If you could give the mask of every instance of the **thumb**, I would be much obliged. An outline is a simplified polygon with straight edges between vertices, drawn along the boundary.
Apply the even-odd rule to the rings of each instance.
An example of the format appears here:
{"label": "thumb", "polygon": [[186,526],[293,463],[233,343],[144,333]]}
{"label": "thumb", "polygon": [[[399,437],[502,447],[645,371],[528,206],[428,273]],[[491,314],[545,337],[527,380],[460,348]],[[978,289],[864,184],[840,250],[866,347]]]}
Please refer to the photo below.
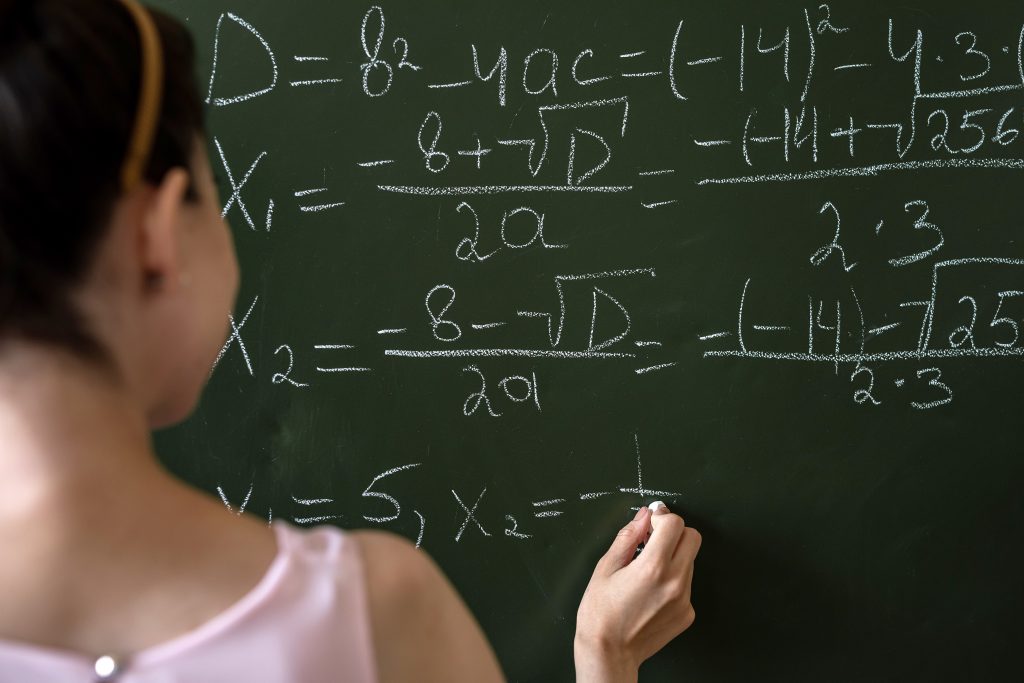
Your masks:
{"label": "thumb", "polygon": [[619,531],[602,560],[600,569],[606,576],[623,568],[631,562],[636,553],[637,546],[647,539],[650,522],[650,510],[645,506],[641,506],[633,520],[626,525]]}

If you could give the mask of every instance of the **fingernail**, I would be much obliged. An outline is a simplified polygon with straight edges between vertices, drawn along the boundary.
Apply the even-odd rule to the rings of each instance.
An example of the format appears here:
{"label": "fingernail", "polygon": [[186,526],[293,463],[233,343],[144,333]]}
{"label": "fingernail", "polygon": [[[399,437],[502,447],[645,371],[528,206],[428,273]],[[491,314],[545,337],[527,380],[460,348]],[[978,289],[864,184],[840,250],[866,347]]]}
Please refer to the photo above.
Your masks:
{"label": "fingernail", "polygon": [[661,501],[655,501],[648,506],[652,513],[652,514],[658,511],[659,509],[664,508],[667,510],[667,507],[665,503]]}

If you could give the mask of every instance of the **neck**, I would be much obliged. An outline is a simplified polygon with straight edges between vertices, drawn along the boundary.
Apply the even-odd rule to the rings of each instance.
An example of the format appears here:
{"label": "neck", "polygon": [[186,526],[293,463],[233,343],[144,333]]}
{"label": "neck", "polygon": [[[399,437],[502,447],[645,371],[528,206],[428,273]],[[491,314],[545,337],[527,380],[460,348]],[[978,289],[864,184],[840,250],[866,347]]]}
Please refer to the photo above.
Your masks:
{"label": "neck", "polygon": [[0,641],[12,639],[82,652],[139,650],[196,627],[239,597],[262,576],[277,549],[273,535],[261,521],[247,520],[243,525],[214,500],[180,482],[164,471],[151,447],[147,403],[107,373],[71,356],[38,346],[0,347],[0,587]]}
{"label": "neck", "polygon": [[64,352],[31,344],[10,343],[0,354],[0,434],[4,434],[0,451],[0,537],[11,537],[9,532],[30,527],[37,533],[49,530],[68,533],[116,514],[124,507],[138,503],[138,494],[148,489],[144,484],[165,476],[153,452],[145,412],[127,389],[107,371]]}

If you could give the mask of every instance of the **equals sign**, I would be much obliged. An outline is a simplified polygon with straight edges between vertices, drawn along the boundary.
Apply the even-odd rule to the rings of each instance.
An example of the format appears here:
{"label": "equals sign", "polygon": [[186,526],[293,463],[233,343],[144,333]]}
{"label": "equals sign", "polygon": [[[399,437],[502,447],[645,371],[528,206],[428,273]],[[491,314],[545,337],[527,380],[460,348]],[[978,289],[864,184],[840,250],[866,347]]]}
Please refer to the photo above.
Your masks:
{"label": "equals sign", "polygon": [[[536,510],[534,513],[535,518],[551,518],[560,516],[564,513],[559,510]],[[535,508],[542,508],[551,506],[566,502],[565,499],[553,499],[543,501],[533,502],[532,505]]]}
{"label": "equals sign", "polygon": [[[293,87],[316,86],[341,83],[343,79],[339,78],[315,78],[317,79],[299,80],[291,81],[290,84]],[[292,58],[297,62],[301,63],[310,62],[328,62],[330,58],[319,56],[304,56],[296,55]]]}
{"label": "equals sign", "polygon": [[[350,373],[371,372],[372,368],[362,367],[341,367],[327,368],[317,366],[316,371],[322,373]],[[351,345],[338,344],[334,345],[317,345],[313,348],[318,351],[327,350],[350,350],[356,348]]]}
{"label": "equals sign", "polygon": [[[300,205],[300,211],[306,213],[315,212],[319,212],[343,206],[345,202],[335,202],[331,203]],[[301,190],[293,193],[296,198],[301,198],[326,192],[328,188],[316,188],[314,189]]]}

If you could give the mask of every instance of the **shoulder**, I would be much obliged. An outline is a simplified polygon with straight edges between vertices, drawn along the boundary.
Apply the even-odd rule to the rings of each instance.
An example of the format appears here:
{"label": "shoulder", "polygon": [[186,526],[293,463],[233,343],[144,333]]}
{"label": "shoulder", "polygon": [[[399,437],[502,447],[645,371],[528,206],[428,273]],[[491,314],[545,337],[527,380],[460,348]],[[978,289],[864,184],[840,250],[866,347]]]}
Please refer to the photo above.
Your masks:
{"label": "shoulder", "polygon": [[371,613],[374,622],[390,627],[402,627],[410,621],[424,616],[430,608],[428,601],[436,594],[439,587],[446,587],[447,581],[427,554],[402,537],[385,532],[367,531],[349,532],[349,536],[358,546],[362,560]]}
{"label": "shoulder", "polygon": [[381,682],[415,680],[425,683],[465,681],[486,682],[503,680],[496,660],[481,630],[455,590],[428,554],[401,537],[382,532],[361,531],[348,533],[358,545],[362,556],[373,637]]}
{"label": "shoulder", "polygon": [[381,681],[402,680],[415,671],[424,674],[424,649],[428,653],[426,633],[444,639],[430,624],[439,614],[458,604],[458,599],[428,555],[401,537],[383,532],[361,531],[351,533],[362,554],[371,628]]}
{"label": "shoulder", "polygon": [[390,533],[374,531],[347,531],[327,524],[302,528],[282,521],[275,523],[281,554],[287,555],[293,570],[334,580],[344,580],[350,587],[357,587],[366,594],[368,606],[375,621],[389,621],[399,616],[408,619],[444,578],[427,554],[419,550],[402,537]]}
{"label": "shoulder", "polygon": [[388,627],[399,626],[431,607],[427,602],[447,580],[428,555],[400,536],[386,532],[362,530],[355,531],[343,530],[328,524],[304,528],[281,523],[277,525],[282,547],[294,566],[302,566],[309,573],[343,580],[351,587],[359,587],[365,594],[367,607],[374,624],[380,623]]}

